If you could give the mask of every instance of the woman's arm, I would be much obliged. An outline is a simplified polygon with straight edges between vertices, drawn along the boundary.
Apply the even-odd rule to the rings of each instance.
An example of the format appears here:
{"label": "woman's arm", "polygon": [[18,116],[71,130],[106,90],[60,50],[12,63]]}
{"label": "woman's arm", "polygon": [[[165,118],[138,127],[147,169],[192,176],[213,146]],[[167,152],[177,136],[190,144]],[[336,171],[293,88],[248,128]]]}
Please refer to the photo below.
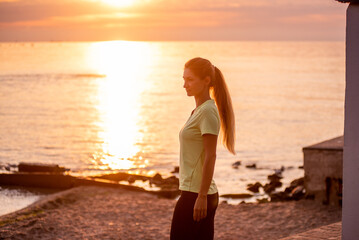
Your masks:
{"label": "woman's arm", "polygon": [[194,212],[193,217],[195,221],[199,221],[201,219],[206,217],[207,211],[207,194],[213,177],[216,157],[217,139],[218,135],[210,134],[203,134],[203,142],[205,154],[205,159],[202,171],[202,177],[200,190],[194,207]]}

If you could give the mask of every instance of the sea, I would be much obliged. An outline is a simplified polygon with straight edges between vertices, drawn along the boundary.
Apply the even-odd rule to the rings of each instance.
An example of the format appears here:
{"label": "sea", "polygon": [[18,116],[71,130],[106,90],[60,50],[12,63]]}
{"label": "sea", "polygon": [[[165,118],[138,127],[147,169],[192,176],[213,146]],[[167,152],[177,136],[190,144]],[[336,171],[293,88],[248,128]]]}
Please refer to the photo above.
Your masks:
{"label": "sea", "polygon": [[[293,180],[303,176],[303,147],[342,135],[344,127],[345,57],[345,43],[333,41],[166,41],[147,42],[141,41],[63,42],[0,42],[0,172],[8,172],[5,166],[14,166],[21,162],[53,163],[70,169],[69,173],[76,176],[89,176],[117,172],[127,172],[152,176],[158,172],[164,177],[179,174],[170,172],[179,164],[179,132],[195,106],[194,97],[187,95],[183,85],[183,72],[185,62],[194,57],[207,58],[222,71],[231,96],[235,117],[235,155],[231,154],[219,140],[214,177],[220,194],[239,193],[249,193],[246,189],[247,184],[257,182],[266,183],[268,175],[283,167],[283,189]],[[0,209],[0,215],[19,209],[38,199],[42,195],[0,187],[0,201],[5,203]],[[237,160],[241,163],[238,168],[231,167]],[[264,192],[256,193],[256,198],[263,197]],[[256,169],[245,167],[256,163]]]}

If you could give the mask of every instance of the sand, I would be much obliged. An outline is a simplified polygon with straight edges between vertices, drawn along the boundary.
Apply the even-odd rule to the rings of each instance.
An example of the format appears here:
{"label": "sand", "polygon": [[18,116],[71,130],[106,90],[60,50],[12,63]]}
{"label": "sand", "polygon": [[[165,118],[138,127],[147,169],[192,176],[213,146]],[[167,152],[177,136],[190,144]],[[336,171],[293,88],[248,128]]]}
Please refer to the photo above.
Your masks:
{"label": "sand", "polygon": [[[171,220],[176,200],[160,198],[154,195],[115,188],[91,186],[81,186],[46,196],[33,204],[21,210],[0,217],[0,239],[157,239],[169,239]],[[312,200],[304,199],[297,201],[264,203],[260,204],[254,203],[248,203],[233,205],[221,202],[218,207],[215,218],[215,239],[277,239],[339,221],[341,220],[341,207],[325,206]]]}

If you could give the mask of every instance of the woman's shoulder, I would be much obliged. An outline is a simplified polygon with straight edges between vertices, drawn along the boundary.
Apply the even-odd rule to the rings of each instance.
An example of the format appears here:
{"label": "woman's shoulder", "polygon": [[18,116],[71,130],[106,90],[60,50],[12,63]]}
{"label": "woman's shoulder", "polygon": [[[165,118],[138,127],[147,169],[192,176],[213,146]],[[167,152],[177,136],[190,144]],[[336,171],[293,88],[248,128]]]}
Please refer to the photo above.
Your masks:
{"label": "woman's shoulder", "polygon": [[208,111],[210,112],[212,111],[216,111],[218,112],[217,106],[216,105],[214,101],[215,100],[210,100],[212,101],[208,101],[208,103],[203,106],[200,110],[202,111],[200,112],[204,112]]}
{"label": "woman's shoulder", "polygon": [[209,101],[209,103],[204,105],[200,110],[199,113],[199,115],[204,115],[213,114],[218,116],[219,115],[217,106],[216,105],[214,101]]}

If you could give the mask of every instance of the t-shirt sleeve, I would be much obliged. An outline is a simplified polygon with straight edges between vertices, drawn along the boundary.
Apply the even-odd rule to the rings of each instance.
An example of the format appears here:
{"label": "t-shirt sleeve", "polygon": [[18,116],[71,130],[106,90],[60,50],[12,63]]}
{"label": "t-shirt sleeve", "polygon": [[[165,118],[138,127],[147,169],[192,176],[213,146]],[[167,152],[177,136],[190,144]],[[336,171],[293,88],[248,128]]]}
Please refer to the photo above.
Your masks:
{"label": "t-shirt sleeve", "polygon": [[210,109],[206,109],[202,112],[199,126],[199,128],[201,132],[201,135],[206,134],[211,134],[218,135],[220,130],[220,120],[218,115],[214,110]]}

